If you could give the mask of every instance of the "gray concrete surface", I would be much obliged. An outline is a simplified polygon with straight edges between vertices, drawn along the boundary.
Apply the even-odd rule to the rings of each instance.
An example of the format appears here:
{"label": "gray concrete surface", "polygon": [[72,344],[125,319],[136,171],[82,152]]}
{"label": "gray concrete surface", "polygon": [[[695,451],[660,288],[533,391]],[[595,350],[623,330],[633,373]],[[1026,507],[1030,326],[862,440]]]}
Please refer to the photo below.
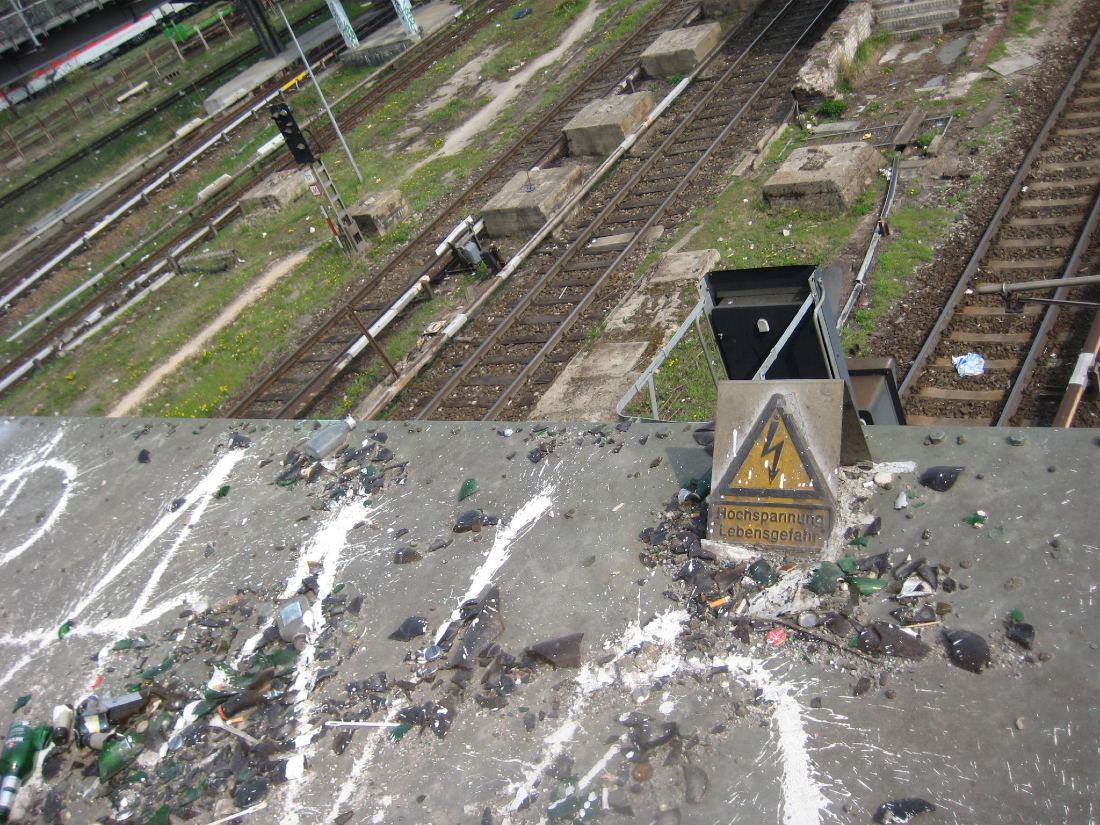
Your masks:
{"label": "gray concrete surface", "polygon": [[584,170],[576,164],[567,164],[562,166],[528,172],[518,172],[484,205],[481,215],[485,222],[485,230],[491,237],[524,236],[532,234],[542,227],[548,218],[576,192],[583,181]]}
{"label": "gray concrete surface", "polygon": [[721,33],[721,26],[715,21],[685,28],[671,29],[659,35],[653,43],[649,45],[639,58],[645,73],[651,77],[667,79],[688,74],[694,70],[702,60],[718,43]]}
{"label": "gray concrete surface", "polygon": [[766,200],[772,207],[823,210],[847,209],[873,179],[884,162],[880,153],[873,147],[861,142],[822,145],[797,149],[782,163],[780,167],[764,184],[763,193]]}
{"label": "gray concrete surface", "polygon": [[[685,589],[661,566],[640,565],[638,531],[659,524],[681,483],[704,472],[710,461],[685,426],[605,427],[603,438],[577,424],[537,434],[521,423],[510,438],[486,423],[381,424],[395,463],[409,462],[375,494],[329,500],[324,489],[334,476],[285,488],[274,485],[282,457],[313,430],[289,423],[3,418],[0,425],[0,701],[5,727],[17,696],[31,696],[18,717],[47,720],[53,704],[96,693],[120,693],[138,669],[179,654],[174,670],[208,674],[219,657],[235,663],[246,640],[265,627],[280,597],[313,571],[322,595],[362,594],[364,609],[313,628],[279,712],[285,723],[264,734],[295,745],[245,754],[275,779],[260,806],[234,821],[272,823],[394,823],[541,822],[569,795],[595,806],[629,803],[633,813],[601,812],[605,822],[676,821],[686,823],[864,823],[884,800],[919,795],[938,806],[917,823],[1055,822],[1080,825],[1094,821],[1100,726],[1094,699],[1100,651],[1095,590],[1100,561],[1094,514],[1099,447],[1095,433],[1028,430],[1022,447],[1009,445],[1006,430],[950,429],[940,444],[927,445],[925,428],[870,428],[871,448],[894,487],[880,490],[866,473],[851,476],[850,518],[882,517],[882,532],[856,554],[902,549],[948,565],[962,589],[936,598],[952,605],[946,625],[981,632],[993,647],[993,667],[978,675],[948,663],[934,627],[920,631],[934,651],[920,663],[887,658],[870,665],[840,648],[792,639],[772,647],[754,630],[751,645],[736,641],[727,618],[688,618]],[[517,656],[531,643],[562,633],[584,632],[581,668],[534,667],[498,711],[461,698],[446,738],[412,729],[398,743],[379,730],[358,730],[339,756],[324,721],[363,710],[344,706],[345,686],[384,669],[391,680],[408,679],[417,666],[405,656],[422,648],[468,595],[490,581],[500,587],[503,630],[496,642]],[[30,822],[46,821],[44,803],[67,823],[102,821],[119,799],[138,806],[158,793],[158,777],[98,796],[96,780],[71,767],[75,750],[47,780],[33,780],[20,794]],[[229,735],[214,731],[189,766],[211,783],[193,810],[206,824],[233,811],[233,781],[216,778],[229,750]],[[679,725],[681,737],[640,761],[616,717],[631,709]],[[393,719],[401,707],[446,693],[447,670],[435,682],[389,688],[371,720]],[[251,614],[234,614],[230,627],[202,630],[185,611],[217,605],[242,590]],[[954,489],[940,494],[916,485],[914,472],[939,463],[967,467]],[[1015,607],[1038,629],[1030,654],[1003,639],[1002,620]],[[451,533],[456,513],[472,506],[500,516],[500,524],[477,533]],[[455,542],[412,565],[393,564],[394,547],[414,541],[421,550],[440,536]],[[385,638],[407,615],[427,616],[430,636],[403,644]],[[182,649],[204,633],[227,641],[224,654],[191,656]],[[149,649],[110,652],[113,642],[143,634]],[[457,489],[469,476],[478,478],[481,492],[458,504]],[[302,754],[302,776],[283,781],[283,764]],[[859,608],[875,615],[897,606],[876,596]],[[556,446],[535,464],[526,453],[553,438]],[[231,429],[252,439],[246,449],[229,448]],[[852,693],[860,674],[876,680],[862,697]],[[982,530],[963,521],[980,508],[988,514]],[[355,447],[375,428],[365,423],[351,434]],[[901,488],[911,496],[906,510],[891,506]],[[63,640],[56,631],[67,619],[76,625]],[[138,762],[154,778],[156,756]]]}
{"label": "gray concrete surface", "polygon": [[645,91],[631,94],[617,95],[592,101],[577,113],[563,129],[568,142],[569,152],[571,156],[602,156],[610,153],[643,121],[656,104],[652,92]]}

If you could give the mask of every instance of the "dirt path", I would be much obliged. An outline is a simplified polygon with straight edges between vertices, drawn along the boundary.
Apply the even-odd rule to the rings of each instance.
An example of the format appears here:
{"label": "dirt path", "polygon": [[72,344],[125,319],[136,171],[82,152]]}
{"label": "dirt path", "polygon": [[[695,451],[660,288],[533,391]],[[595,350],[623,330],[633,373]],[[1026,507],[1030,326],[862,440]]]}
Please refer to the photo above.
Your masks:
{"label": "dirt path", "polygon": [[273,264],[260,277],[235,299],[209,324],[204,328],[185,346],[148,375],[107,413],[107,417],[121,417],[135,413],[140,404],[149,396],[163,378],[170,374],[186,360],[196,354],[217,334],[236,319],[241,312],[260,298],[283,277],[291,272],[307,258],[312,249],[306,249],[295,253]]}

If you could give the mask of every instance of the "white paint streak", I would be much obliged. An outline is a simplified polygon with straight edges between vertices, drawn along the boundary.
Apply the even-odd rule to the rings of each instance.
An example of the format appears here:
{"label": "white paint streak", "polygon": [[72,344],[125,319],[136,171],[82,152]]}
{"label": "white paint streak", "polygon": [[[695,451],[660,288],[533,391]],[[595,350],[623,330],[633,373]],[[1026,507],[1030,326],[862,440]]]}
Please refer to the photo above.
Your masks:
{"label": "white paint streak", "polygon": [[44,442],[12,469],[0,475],[0,495],[8,494],[0,510],[0,518],[4,517],[14,501],[18,499],[31,475],[44,470],[54,470],[62,475],[61,493],[53,508],[27,539],[0,555],[0,566],[17,559],[51,530],[64,512],[72,492],[71,485],[78,473],[76,466],[67,461],[48,457],[64,435],[65,428],[61,427],[48,441]]}
{"label": "white paint streak", "polygon": [[773,718],[776,728],[782,768],[783,825],[821,825],[823,813],[827,806],[827,800],[823,793],[821,784],[816,781],[807,748],[808,736],[803,723],[801,706],[791,694],[790,685],[778,681],[759,659],[734,655],[715,661],[727,664],[732,675],[752,687],[763,691],[763,698],[774,704]]}
{"label": "white paint streak", "polygon": [[[308,758],[314,752],[312,741],[319,728],[312,720],[316,704],[309,696],[317,675],[316,649],[317,640],[326,628],[322,613],[322,602],[333,591],[342,553],[347,544],[349,534],[368,514],[379,510],[368,510],[360,500],[353,500],[337,510],[313,536],[299,558],[296,573],[288,582],[281,597],[289,598],[295,594],[302,579],[314,572],[317,579],[317,598],[312,608],[305,648],[298,657],[294,682],[289,691],[295,697],[297,718],[295,744],[298,754]],[[299,807],[296,803],[303,776],[286,782],[283,822],[287,825],[299,825]]]}
{"label": "white paint streak", "polygon": [[459,620],[461,604],[480,595],[486,587],[490,585],[501,568],[510,557],[513,543],[521,538],[550,508],[553,503],[552,495],[555,490],[554,486],[548,484],[541,491],[520,507],[508,524],[499,526],[491,548],[483,563],[474,571],[467,591],[448,619],[441,624],[436,633],[434,640],[438,643],[446,631],[449,624]]}

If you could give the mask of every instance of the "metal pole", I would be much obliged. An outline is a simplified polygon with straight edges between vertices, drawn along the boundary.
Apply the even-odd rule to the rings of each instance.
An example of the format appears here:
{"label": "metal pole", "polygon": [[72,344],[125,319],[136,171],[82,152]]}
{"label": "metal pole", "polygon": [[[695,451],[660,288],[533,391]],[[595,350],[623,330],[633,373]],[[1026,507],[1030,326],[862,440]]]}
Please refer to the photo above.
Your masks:
{"label": "metal pole", "polygon": [[19,0],[10,0],[11,6],[25,27],[35,48],[39,48],[41,44],[27,20],[24,14],[23,9]]}
{"label": "metal pole", "polygon": [[1100,274],[1070,277],[1023,282],[991,284],[978,285],[974,290],[976,294],[1007,294],[1016,292],[1038,290],[1060,287],[1073,287],[1100,283]]}
{"label": "metal pole", "polygon": [[364,182],[363,177],[333,113],[313,72],[311,66],[281,5],[276,4],[297,49],[304,65],[313,83],[338,138],[360,183]]}
{"label": "metal pole", "polygon": [[367,327],[361,320],[352,308],[348,307],[347,312],[350,317],[370,344],[385,363],[395,379],[401,377],[390,359],[378,343]]}

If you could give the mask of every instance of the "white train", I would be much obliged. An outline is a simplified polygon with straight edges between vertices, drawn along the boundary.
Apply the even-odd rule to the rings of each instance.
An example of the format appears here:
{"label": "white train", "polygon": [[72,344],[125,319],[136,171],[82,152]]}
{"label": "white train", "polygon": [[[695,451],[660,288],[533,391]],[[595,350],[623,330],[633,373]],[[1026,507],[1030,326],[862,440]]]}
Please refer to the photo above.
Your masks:
{"label": "white train", "polygon": [[62,77],[79,68],[93,64],[136,44],[153,34],[162,21],[176,19],[194,11],[198,7],[206,4],[191,2],[166,2],[142,14],[137,20],[120,26],[67,53],[61,55],[26,74],[18,81],[0,90],[0,111],[14,103],[18,103],[43,90]]}

